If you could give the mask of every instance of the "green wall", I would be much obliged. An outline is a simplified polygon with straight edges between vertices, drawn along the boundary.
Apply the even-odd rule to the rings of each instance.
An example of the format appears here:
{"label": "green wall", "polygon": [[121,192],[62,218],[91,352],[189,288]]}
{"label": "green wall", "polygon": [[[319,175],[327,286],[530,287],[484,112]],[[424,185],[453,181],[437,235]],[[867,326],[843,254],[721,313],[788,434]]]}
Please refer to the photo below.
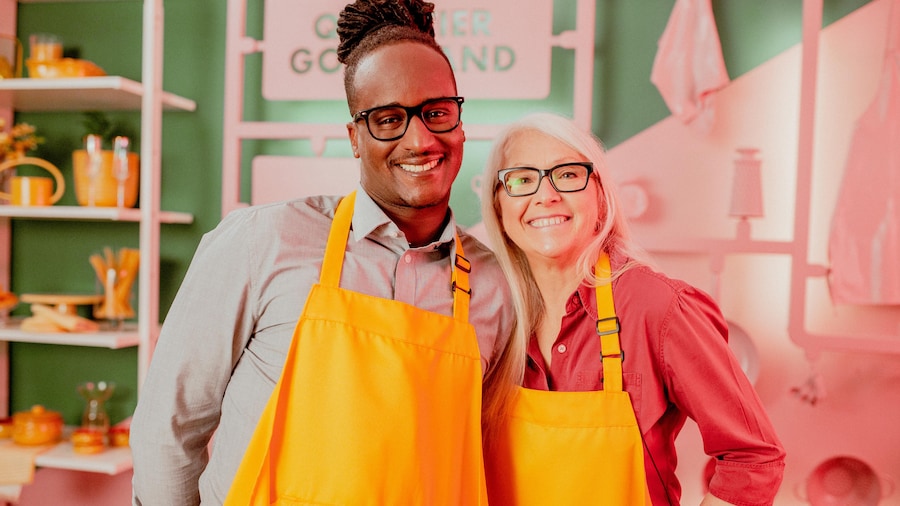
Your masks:
{"label": "green wall", "polygon": [[[179,0],[165,3],[165,89],[197,101],[196,113],[166,112],[163,137],[163,209],[194,213],[193,225],[163,225],[161,244],[161,317],[166,313],[202,234],[215,226],[220,217],[222,112],[226,5],[225,0]],[[611,148],[667,116],[669,112],[649,78],[657,43],[675,0],[597,0],[593,129]],[[119,390],[108,405],[114,422],[129,415],[136,402],[136,351],[11,343],[11,411],[19,411],[39,402],[62,412],[68,424],[78,422],[83,404],[74,388],[79,382],[94,380],[116,381]],[[105,247],[137,246],[137,224],[13,220],[12,290],[16,292],[92,292],[97,289],[87,257]],[[29,33],[48,32],[60,35],[67,49],[101,66],[108,74],[140,79],[141,1],[49,3],[19,4],[19,38],[26,40]],[[733,79],[801,41],[801,0],[713,0],[713,6],[729,76]],[[508,121],[533,108],[571,113],[571,53],[555,48],[551,94],[543,101],[466,101],[465,122]],[[81,113],[22,113],[16,119],[34,124],[48,141],[35,154],[60,166],[72,187],[71,151],[78,147],[83,134]],[[246,114],[249,119],[344,122],[348,115],[344,102],[291,103],[258,101],[259,79],[248,79]],[[478,172],[489,143],[474,141],[467,144],[466,160],[452,200],[458,220],[466,226],[478,222],[476,198],[469,188],[469,179]],[[254,153],[311,155],[305,142],[249,142],[245,142],[245,158]],[[870,0],[824,0],[826,25],[865,4]],[[554,30],[558,32],[574,27],[573,0],[556,0]],[[261,37],[262,0],[250,1],[250,35]],[[325,156],[344,156],[349,153],[347,142],[330,142]],[[127,122],[137,131],[138,113],[111,113],[113,120]],[[248,58],[248,76],[260,69],[259,57]],[[61,203],[75,203],[71,189]]]}

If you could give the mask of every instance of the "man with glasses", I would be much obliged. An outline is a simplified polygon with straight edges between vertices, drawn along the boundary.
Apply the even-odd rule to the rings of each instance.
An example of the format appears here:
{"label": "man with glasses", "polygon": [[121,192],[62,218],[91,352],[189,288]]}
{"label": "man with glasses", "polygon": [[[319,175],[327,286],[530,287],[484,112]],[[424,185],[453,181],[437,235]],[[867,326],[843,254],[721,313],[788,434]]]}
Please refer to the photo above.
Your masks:
{"label": "man with glasses", "polygon": [[[512,311],[505,307],[509,290],[490,250],[458,229],[449,208],[450,189],[461,165],[465,136],[460,119],[462,102],[450,64],[433,37],[433,5],[419,0],[360,0],[346,7],[340,16],[338,57],[345,65],[345,85],[351,118],[346,126],[354,156],[361,160],[358,190],[346,196],[322,196],[234,211],[203,239],[163,327],[132,426],[135,504],[268,504],[280,501],[302,504],[486,504],[480,428],[482,377],[490,372],[512,329]],[[205,450],[215,430],[211,454]]]}

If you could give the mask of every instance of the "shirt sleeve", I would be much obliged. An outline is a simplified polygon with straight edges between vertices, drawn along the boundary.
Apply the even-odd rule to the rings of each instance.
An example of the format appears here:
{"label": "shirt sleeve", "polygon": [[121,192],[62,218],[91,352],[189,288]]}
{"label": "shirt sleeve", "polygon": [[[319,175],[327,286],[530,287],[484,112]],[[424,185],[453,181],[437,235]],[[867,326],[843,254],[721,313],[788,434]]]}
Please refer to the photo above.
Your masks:
{"label": "shirt sleeve", "polygon": [[757,394],[727,345],[727,324],[714,301],[701,291],[689,287],[680,291],[671,305],[662,325],[662,350],[671,401],[696,422],[702,437],[705,452],[717,460],[714,474],[709,485],[710,493],[723,500],[739,505],[771,505],[782,480],[785,452]]}
{"label": "shirt sleeve", "polygon": [[233,368],[251,333],[253,322],[250,292],[254,264],[252,250],[254,228],[246,214],[237,212],[230,215],[214,230],[203,237],[164,323],[132,422],[131,443],[134,464],[133,505],[199,504],[198,480],[208,461],[207,447],[220,417],[222,398]]}

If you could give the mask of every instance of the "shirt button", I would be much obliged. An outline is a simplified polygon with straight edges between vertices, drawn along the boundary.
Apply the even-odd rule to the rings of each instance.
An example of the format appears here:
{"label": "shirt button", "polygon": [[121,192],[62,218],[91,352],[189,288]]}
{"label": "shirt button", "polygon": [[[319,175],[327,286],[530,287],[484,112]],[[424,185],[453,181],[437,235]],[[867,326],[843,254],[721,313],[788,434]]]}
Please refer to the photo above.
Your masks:
{"label": "shirt button", "polygon": [[404,256],[405,263],[407,264],[411,263],[412,260],[411,255],[408,254]]}
{"label": "shirt button", "polygon": [[559,344],[557,347],[557,351],[560,353],[565,353],[567,350],[567,348],[565,344]]}

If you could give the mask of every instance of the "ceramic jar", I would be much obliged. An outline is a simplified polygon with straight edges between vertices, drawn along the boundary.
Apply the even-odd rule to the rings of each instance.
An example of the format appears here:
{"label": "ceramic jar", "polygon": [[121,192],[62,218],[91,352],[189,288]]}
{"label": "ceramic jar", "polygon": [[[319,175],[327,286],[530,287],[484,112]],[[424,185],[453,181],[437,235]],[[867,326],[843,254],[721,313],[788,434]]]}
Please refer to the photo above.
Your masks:
{"label": "ceramic jar", "polygon": [[46,410],[43,406],[35,405],[28,411],[20,412],[13,414],[13,440],[16,444],[27,445],[40,445],[56,443],[60,440],[63,426],[63,421],[60,413]]}

